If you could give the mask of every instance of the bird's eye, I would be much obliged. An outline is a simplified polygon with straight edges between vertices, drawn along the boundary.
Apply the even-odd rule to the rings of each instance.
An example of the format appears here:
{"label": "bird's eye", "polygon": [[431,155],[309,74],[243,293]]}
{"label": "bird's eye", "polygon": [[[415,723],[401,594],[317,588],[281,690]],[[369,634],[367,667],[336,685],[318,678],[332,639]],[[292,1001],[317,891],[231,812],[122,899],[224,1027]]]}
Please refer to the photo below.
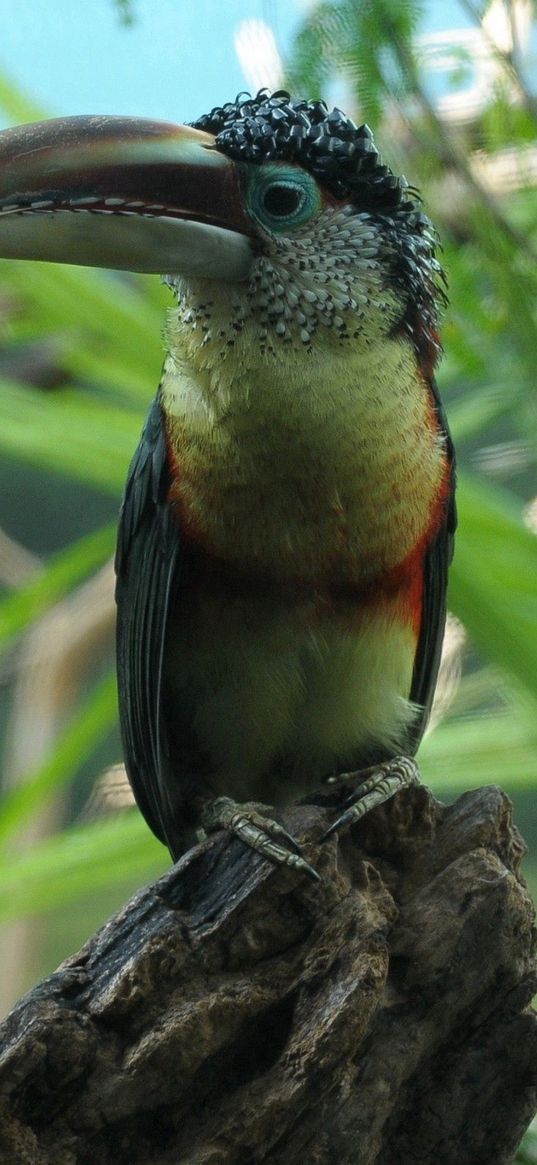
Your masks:
{"label": "bird's eye", "polygon": [[263,208],[269,216],[280,218],[286,218],[296,213],[302,206],[305,196],[304,190],[298,187],[279,182],[275,182],[265,188],[261,200]]}
{"label": "bird's eye", "polygon": [[261,224],[276,233],[291,230],[304,224],[321,208],[321,195],[315,179],[309,174],[297,166],[292,167],[275,164],[266,164],[261,167],[255,167],[249,184],[248,195],[249,208]]}

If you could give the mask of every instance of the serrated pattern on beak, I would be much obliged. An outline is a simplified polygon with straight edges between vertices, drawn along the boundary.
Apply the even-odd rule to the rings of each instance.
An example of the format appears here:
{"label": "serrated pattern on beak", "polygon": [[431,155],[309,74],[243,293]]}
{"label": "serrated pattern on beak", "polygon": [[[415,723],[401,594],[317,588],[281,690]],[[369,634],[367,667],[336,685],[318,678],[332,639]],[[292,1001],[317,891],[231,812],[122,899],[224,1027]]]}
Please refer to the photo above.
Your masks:
{"label": "serrated pattern on beak", "polygon": [[0,133],[0,256],[67,262],[159,273],[181,272],[230,280],[245,279],[250,268],[252,223],[244,210],[237,165],[214,149],[214,137],[188,127],[113,117],[75,117],[28,125]]}

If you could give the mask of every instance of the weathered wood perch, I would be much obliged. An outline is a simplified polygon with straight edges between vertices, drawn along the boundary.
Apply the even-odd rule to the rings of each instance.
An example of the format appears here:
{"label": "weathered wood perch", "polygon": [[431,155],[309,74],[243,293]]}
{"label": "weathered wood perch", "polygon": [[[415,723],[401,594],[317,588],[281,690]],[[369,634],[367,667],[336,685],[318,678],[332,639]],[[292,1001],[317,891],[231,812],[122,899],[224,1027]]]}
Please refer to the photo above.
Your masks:
{"label": "weathered wood perch", "polygon": [[[536,986],[532,904],[517,870],[523,850],[505,795],[493,787],[469,793],[447,809],[417,786],[371,814],[347,836],[307,851],[325,879],[319,887],[289,872],[271,867],[236,841],[219,834],[190,852],[158,882],[138,894],[85,947],[20,1002],[3,1025],[0,1065],[0,1159],[3,1165],[310,1165],[501,1165],[508,1162],[537,1105],[537,1022],[528,1005]],[[299,807],[284,814],[287,827],[310,838],[319,836],[328,819],[324,809]]]}

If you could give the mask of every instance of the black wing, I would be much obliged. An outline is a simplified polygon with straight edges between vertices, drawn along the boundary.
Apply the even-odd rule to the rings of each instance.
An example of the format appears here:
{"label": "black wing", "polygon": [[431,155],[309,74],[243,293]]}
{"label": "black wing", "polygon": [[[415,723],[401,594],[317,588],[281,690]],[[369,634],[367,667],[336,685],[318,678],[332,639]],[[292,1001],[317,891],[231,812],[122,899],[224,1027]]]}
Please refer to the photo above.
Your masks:
{"label": "black wing", "polygon": [[120,719],[126,768],[137,803],[155,834],[175,851],[178,845],[169,836],[169,824],[174,818],[173,807],[167,805],[173,791],[173,780],[169,780],[168,750],[161,695],[164,644],[169,615],[177,585],[180,554],[180,531],[167,499],[170,482],[164,426],[158,394],[150,410],[139,444],[130,468],[120,517],[116,558],[117,640],[117,661]]}
{"label": "black wing", "polygon": [[449,466],[449,485],[443,521],[426,554],[422,618],[410,695],[411,700],[424,709],[412,729],[412,743],[416,749],[426,727],[434,695],[441,655],[445,624],[448,571],[453,555],[455,530],[457,522],[455,500],[455,460],[453,446],[446,417],[434,378],[431,383],[434,408],[438,420],[440,432],[444,435]]}

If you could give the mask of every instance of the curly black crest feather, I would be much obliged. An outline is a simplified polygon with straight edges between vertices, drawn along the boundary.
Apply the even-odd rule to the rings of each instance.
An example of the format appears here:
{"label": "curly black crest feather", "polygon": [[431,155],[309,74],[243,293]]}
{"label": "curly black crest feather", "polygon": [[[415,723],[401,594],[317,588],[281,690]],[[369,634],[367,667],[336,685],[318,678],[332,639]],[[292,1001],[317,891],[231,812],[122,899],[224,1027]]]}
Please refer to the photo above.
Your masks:
{"label": "curly black crest feather", "polygon": [[338,108],[329,111],[325,101],[294,100],[284,89],[273,93],[263,88],[253,98],[246,94],[239,94],[236,100],[215,109],[193,122],[194,127],[215,134],[218,149],[236,159],[252,163],[274,160],[297,161],[338,198],[349,198],[363,209],[372,205],[379,210],[416,210],[416,192],[409,188],[404,178],[398,177],[381,160],[375,145],[372,132],[366,124],[358,126]]}

